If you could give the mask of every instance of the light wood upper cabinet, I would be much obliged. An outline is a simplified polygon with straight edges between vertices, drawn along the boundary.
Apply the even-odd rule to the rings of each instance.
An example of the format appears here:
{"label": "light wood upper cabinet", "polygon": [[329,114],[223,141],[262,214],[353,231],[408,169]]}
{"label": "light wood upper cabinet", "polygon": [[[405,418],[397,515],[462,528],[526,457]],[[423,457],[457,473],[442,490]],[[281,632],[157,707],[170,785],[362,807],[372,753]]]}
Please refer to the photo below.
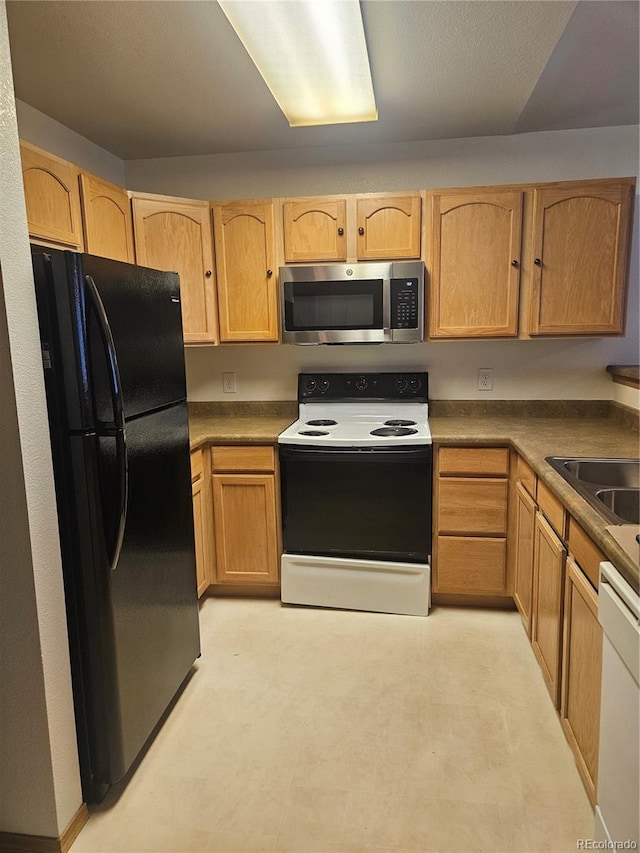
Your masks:
{"label": "light wood upper cabinet", "polygon": [[124,189],[90,174],[82,173],[80,177],[81,199],[86,251],[91,254],[120,261],[131,263],[135,262],[133,239],[133,229],[130,199]]}
{"label": "light wood upper cabinet", "polygon": [[337,262],[421,258],[421,227],[422,195],[418,192],[396,194],[370,194],[329,197],[286,199],[282,202],[284,253],[285,263]]}
{"label": "light wood upper cabinet", "polygon": [[598,596],[576,563],[570,557],[567,561],[565,595],[564,636],[562,672],[562,699],[560,716],[565,733],[575,755],[578,768],[592,804],[595,805],[597,781],[603,632],[598,620]]}
{"label": "light wood upper cabinet", "polygon": [[512,337],[517,336],[523,193],[518,191],[474,190],[436,193],[431,196],[431,237],[429,249],[430,287],[429,333],[430,337]]}
{"label": "light wood upper cabinet", "polygon": [[615,334],[622,333],[624,326],[628,255],[635,183],[633,179],[612,179],[537,187],[534,192],[533,235],[533,251],[530,317],[530,335],[556,335]]}
{"label": "light wood upper cabinet", "polygon": [[356,198],[357,254],[358,260],[385,260],[419,258],[421,246],[421,212],[422,200],[419,195],[400,195],[395,196],[372,198],[365,196]]}
{"label": "light wood upper cabinet", "polygon": [[79,171],[77,167],[66,161],[42,151],[29,143],[21,142],[20,146],[24,187],[29,234],[33,241],[80,251],[84,248],[80,207],[80,194],[78,181]]}
{"label": "light wood upper cabinet", "polygon": [[560,667],[562,648],[563,591],[566,551],[562,543],[541,513],[537,511],[534,529],[534,577],[533,610],[531,642],[542,671],[543,677],[555,706],[559,706]]}
{"label": "light wood upper cabinet", "polygon": [[321,262],[332,261],[345,261],[347,257],[346,216],[346,200],[317,198],[288,200],[283,202],[284,251],[286,263],[317,261]]}
{"label": "light wood upper cabinet", "polygon": [[275,256],[273,203],[270,199],[213,203],[213,216],[215,240],[221,342],[278,341],[277,281]]}
{"label": "light wood upper cabinet", "polygon": [[214,291],[213,258],[209,207],[208,202],[132,193],[132,199],[136,258],[140,265],[162,270],[178,272],[180,279],[180,288],[184,339],[186,344],[217,343],[217,316]]}

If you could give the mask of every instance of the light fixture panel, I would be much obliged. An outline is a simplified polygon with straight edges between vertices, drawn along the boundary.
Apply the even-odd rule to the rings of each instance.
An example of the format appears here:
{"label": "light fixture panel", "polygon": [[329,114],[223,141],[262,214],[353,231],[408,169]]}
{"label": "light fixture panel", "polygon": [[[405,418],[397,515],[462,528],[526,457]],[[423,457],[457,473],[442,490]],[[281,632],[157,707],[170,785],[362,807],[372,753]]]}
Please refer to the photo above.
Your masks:
{"label": "light fixture panel", "polygon": [[360,5],[358,0],[217,0],[289,122],[293,127],[372,121],[378,120]]}

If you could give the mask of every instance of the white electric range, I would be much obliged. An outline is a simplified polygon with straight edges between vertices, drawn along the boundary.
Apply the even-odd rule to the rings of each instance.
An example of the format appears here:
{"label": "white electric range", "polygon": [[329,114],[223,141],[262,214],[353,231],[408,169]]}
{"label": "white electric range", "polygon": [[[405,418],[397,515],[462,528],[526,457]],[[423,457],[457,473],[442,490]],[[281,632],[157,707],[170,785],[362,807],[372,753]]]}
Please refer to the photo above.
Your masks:
{"label": "white electric range", "polygon": [[284,552],[281,563],[282,601],[290,603],[427,616],[430,604],[432,442],[428,419],[428,374],[423,372],[299,374],[298,382],[299,418],[279,436]]}

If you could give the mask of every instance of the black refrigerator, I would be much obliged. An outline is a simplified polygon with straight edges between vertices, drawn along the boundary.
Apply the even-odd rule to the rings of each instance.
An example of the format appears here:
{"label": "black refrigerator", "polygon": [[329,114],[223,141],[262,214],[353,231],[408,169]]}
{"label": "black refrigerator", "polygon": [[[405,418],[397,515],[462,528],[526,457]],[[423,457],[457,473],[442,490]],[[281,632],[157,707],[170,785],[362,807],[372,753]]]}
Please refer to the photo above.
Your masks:
{"label": "black refrigerator", "polygon": [[184,357],[178,276],[93,256],[31,246],[52,447],[82,785],[86,802],[101,802],[110,786],[126,774],[184,681],[200,651]]}

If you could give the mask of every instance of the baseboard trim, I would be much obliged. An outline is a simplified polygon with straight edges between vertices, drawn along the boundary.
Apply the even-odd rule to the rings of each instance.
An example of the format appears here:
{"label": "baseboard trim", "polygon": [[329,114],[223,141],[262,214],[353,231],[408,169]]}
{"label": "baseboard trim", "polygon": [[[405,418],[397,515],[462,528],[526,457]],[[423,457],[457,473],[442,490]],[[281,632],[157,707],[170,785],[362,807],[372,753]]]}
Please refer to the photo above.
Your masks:
{"label": "baseboard trim", "polygon": [[54,837],[0,832],[0,853],[67,853],[89,818],[89,814],[86,804],[83,803],[79,808],[59,838]]}

